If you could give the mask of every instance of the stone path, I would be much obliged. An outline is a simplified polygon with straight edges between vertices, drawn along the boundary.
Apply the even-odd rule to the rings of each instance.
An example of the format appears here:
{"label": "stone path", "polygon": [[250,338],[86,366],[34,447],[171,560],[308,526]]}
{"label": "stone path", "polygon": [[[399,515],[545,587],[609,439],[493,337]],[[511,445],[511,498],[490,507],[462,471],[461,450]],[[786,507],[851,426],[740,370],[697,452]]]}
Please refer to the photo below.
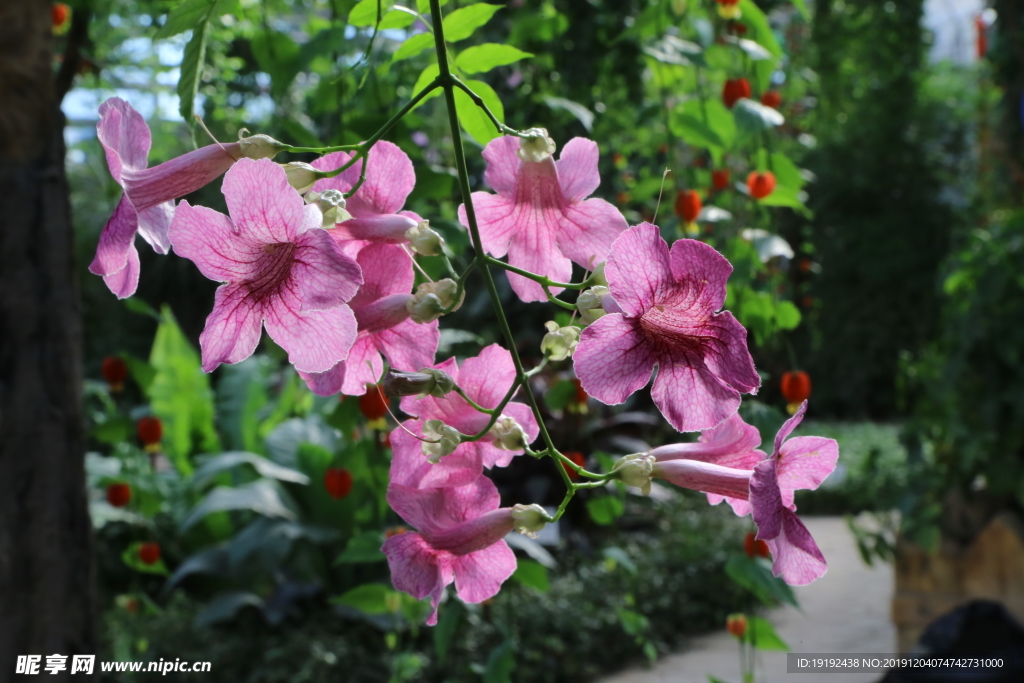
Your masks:
{"label": "stone path", "polygon": [[[803,518],[830,565],[827,575],[811,585],[794,589],[804,612],[788,607],[774,610],[766,615],[794,652],[823,653],[895,653],[895,630],[890,620],[890,607],[893,591],[893,572],[890,564],[867,567],[859,557],[854,540],[843,519],[836,517]],[[723,631],[694,639],[684,653],[667,656],[647,669],[632,669],[604,679],[602,683],[707,683],[709,674],[729,683],[740,683],[737,642]],[[756,682],[761,683],[776,683],[784,681],[842,683],[873,683],[881,678],[883,674],[786,674],[786,652],[760,652],[758,657]]]}

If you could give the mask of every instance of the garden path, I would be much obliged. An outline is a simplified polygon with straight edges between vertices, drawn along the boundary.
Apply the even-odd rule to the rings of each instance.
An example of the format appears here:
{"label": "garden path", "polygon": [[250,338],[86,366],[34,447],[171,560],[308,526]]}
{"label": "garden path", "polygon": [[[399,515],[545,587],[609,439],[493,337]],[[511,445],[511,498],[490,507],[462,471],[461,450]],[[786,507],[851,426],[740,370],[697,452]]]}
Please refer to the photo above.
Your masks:
{"label": "garden path", "polygon": [[[795,652],[820,653],[895,653],[895,630],[890,620],[890,605],[893,593],[893,573],[891,564],[868,567],[860,558],[853,537],[842,517],[804,517],[805,522],[830,564],[827,575],[811,585],[794,589],[804,612],[788,607],[776,609],[767,614],[779,634]],[[740,681],[737,643],[722,627],[722,631],[693,639],[685,652],[664,657],[649,668],[632,669],[604,679],[602,683],[707,683],[709,674],[729,683]],[[786,674],[786,652],[760,652],[758,656],[757,683],[822,680],[832,683],[875,683],[883,674]]]}

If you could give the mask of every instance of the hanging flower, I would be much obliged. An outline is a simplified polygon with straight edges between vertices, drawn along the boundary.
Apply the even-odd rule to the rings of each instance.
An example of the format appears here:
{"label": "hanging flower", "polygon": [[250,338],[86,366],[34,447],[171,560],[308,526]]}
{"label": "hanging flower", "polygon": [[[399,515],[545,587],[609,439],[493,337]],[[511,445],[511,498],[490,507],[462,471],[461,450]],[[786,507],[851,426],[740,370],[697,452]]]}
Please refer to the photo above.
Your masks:
{"label": "hanging flower", "polygon": [[749,82],[746,78],[737,78],[735,79],[729,79],[724,83],[722,98],[726,107],[730,109],[741,99],[751,97],[752,91]]}
{"label": "hanging flower", "polygon": [[750,195],[756,199],[762,199],[770,195],[774,190],[776,186],[776,179],[773,173],[769,171],[762,172],[754,171],[748,175],[747,181],[747,185]]}

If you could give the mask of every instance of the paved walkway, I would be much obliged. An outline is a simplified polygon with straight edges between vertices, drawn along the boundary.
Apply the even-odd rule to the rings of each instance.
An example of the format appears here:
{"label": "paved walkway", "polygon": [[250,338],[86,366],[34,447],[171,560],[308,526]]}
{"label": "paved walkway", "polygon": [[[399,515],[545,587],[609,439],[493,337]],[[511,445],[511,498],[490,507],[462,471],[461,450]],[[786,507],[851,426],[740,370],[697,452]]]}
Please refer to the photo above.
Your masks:
{"label": "paved walkway", "polygon": [[[868,567],[861,560],[854,540],[843,519],[836,517],[803,518],[829,563],[827,575],[811,585],[794,589],[804,612],[788,607],[777,609],[766,615],[794,652],[823,653],[895,653],[895,630],[890,620],[890,607],[893,591],[892,565],[885,564]],[[694,639],[685,653],[666,656],[650,668],[629,670],[605,679],[602,683],[707,683],[709,674],[729,683],[740,683],[737,641],[723,631]],[[883,674],[787,674],[785,652],[762,652],[758,654],[757,683],[826,681],[830,683],[875,683]]]}

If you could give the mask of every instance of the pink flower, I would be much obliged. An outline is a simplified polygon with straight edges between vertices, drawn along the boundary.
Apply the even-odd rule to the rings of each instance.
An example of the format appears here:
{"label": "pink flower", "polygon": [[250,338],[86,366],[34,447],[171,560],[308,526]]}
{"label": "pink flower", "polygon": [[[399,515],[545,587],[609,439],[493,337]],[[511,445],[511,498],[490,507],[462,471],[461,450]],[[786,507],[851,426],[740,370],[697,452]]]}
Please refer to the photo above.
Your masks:
{"label": "pink flower", "polygon": [[432,625],[437,623],[437,608],[446,586],[454,582],[459,596],[466,603],[477,603],[494,596],[517,567],[516,557],[503,538],[516,527],[516,508],[500,508],[500,497],[494,484],[487,477],[478,476],[473,482],[459,487],[422,489],[393,483],[388,488],[387,499],[392,508],[419,532],[407,532],[388,538],[382,548],[388,560],[394,586],[418,599],[430,596],[433,609],[427,623]]}
{"label": "pink flower", "polygon": [[347,304],[363,281],[359,266],[342,252],[321,225],[321,210],[305,203],[289,185],[284,169],[271,161],[242,159],[226,175],[222,187],[231,218],[213,210],[181,202],[170,227],[170,240],[178,254],[193,261],[207,278],[227,283],[217,289],[213,310],[200,337],[204,371],[210,372],[221,363],[236,363],[250,356],[257,346],[264,323],[269,335],[289,353],[289,360],[300,372],[324,372],[346,358],[356,338],[356,319]]}
{"label": "pink flower", "polygon": [[[415,184],[415,174],[411,160],[397,145],[386,141],[377,141],[370,150],[366,170],[366,179],[353,196],[347,199],[346,210],[354,217],[339,224],[329,232],[338,240],[359,240],[401,243],[406,241],[405,232],[420,222],[420,217],[412,212],[399,212]],[[317,180],[312,189],[316,192],[333,189],[348,193],[358,180],[362,164],[361,160],[338,176]],[[347,152],[334,152],[311,162],[312,166],[320,170],[332,170],[340,167],[353,156]]]}
{"label": "pink flower", "polygon": [[695,240],[677,240],[670,250],[654,225],[644,223],[625,231],[614,243],[605,271],[611,293],[622,312],[609,312],[584,330],[574,356],[575,371],[587,393],[606,404],[619,404],[648,382],[655,367],[659,369],[651,392],[655,403],[671,425],[680,431],[695,431],[713,428],[738,410],[741,393],[754,393],[761,382],[747,347],[746,331],[729,312],[717,313],[726,297],[726,282],[733,269],[727,260],[710,246]]}
{"label": "pink flower", "polygon": [[773,574],[780,576],[790,585],[805,585],[824,575],[827,569],[826,561],[807,529],[794,512],[793,489],[814,489],[834,470],[838,456],[838,444],[833,440],[820,437],[798,437],[785,441],[802,419],[808,406],[806,400],[794,416],[785,423],[776,435],[772,457],[755,466],[750,482],[750,499],[753,519],[758,528],[757,539],[766,541],[773,557]]}
{"label": "pink flower", "polygon": [[[744,422],[739,413],[735,413],[718,426],[710,430],[703,431],[697,443],[686,443],[666,445],[651,450],[650,454],[659,462],[683,459],[698,461],[740,470],[753,470],[756,464],[768,457],[763,451],[757,449],[762,439],[757,428]],[[750,513],[750,506],[746,496],[732,498],[712,493],[707,493],[708,500],[711,505],[716,505],[725,500],[739,517]]]}
{"label": "pink flower", "polygon": [[414,276],[411,259],[401,246],[393,244],[372,244],[359,251],[356,260],[363,272],[364,283],[349,303],[358,324],[358,336],[347,358],[325,373],[313,374],[299,372],[310,388],[322,397],[340,392],[350,395],[363,395],[367,384],[375,384],[383,372],[382,354],[394,369],[413,372],[433,365],[440,335],[437,321],[419,325],[409,319],[406,302],[412,299]]}
{"label": "pink flower", "polygon": [[106,100],[100,107],[100,120],[97,126],[98,137],[104,148],[110,173],[124,190],[121,200],[101,234],[95,257],[89,267],[90,271],[103,277],[108,287],[119,299],[134,295],[139,280],[139,257],[133,242],[137,231],[159,254],[166,254],[170,247],[168,231],[174,212],[173,200],[184,196],[204,186],[222,174],[240,157],[261,158],[271,156],[277,151],[274,141],[266,137],[233,143],[208,145],[151,168],[147,168],[151,138],[149,128],[139,113],[123,100],[117,97]]}
{"label": "pink flower", "polygon": [[[484,250],[496,258],[507,256],[511,265],[548,277],[555,281],[568,282],[572,273],[571,261],[591,270],[607,257],[613,241],[628,225],[616,207],[601,199],[585,199],[597,189],[600,181],[597,144],[590,140],[575,137],[566,144],[557,162],[549,156],[540,161],[523,161],[518,155],[520,140],[514,137],[499,137],[489,142],[482,153],[488,164],[484,180],[498,193],[476,192],[472,197]],[[508,277],[512,288],[523,301],[546,301],[545,293],[539,284],[510,272]],[[468,226],[465,207],[458,209],[461,223]],[[553,294],[563,290],[553,287]]]}
{"label": "pink flower", "polygon": [[[432,465],[422,451],[421,441],[408,432],[423,436],[423,423],[431,419],[437,419],[467,435],[477,434],[489,423],[489,416],[477,411],[453,391],[444,398],[424,397],[407,397],[402,399],[401,409],[416,418],[405,422],[390,433],[393,456],[390,472],[391,483],[424,488],[460,486],[470,484],[479,477],[484,467],[505,466],[523,450],[503,450],[494,445],[495,437],[489,434],[478,441],[461,443],[453,453],[442,457],[438,463]],[[495,344],[484,348],[478,356],[466,359],[460,368],[453,357],[433,366],[448,373],[473,401],[489,410],[499,404],[514,382],[515,370],[509,351]],[[525,431],[530,442],[537,438],[539,430],[531,410],[523,403],[511,401],[501,413],[513,418]]]}

